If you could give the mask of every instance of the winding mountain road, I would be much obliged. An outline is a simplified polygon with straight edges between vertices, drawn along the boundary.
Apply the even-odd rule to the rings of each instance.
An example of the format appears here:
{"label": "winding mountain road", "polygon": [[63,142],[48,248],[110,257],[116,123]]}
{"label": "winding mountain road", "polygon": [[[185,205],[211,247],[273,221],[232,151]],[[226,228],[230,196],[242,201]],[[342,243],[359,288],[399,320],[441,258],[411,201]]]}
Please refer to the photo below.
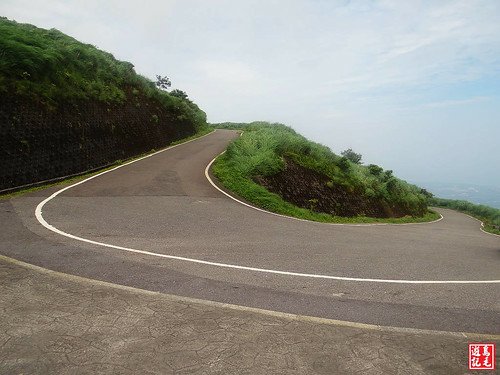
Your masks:
{"label": "winding mountain road", "polygon": [[57,271],[149,290],[270,310],[387,326],[495,334],[500,334],[500,237],[481,233],[479,221],[451,210],[439,209],[444,218],[438,222],[412,225],[335,225],[300,221],[260,212],[230,199],[212,186],[205,176],[205,167],[239,134],[233,131],[217,130],[211,134],[120,167],[77,184],[48,199],[53,194],[65,187],[60,185],[0,202],[0,254]]}

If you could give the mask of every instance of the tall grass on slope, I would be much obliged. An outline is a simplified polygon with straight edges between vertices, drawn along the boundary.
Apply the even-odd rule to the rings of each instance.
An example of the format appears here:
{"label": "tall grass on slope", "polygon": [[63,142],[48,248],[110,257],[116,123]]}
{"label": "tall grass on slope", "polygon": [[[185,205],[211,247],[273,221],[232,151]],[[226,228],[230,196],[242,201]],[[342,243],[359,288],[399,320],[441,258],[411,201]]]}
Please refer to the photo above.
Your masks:
{"label": "tall grass on slope", "polygon": [[21,24],[0,16],[0,96],[6,94],[27,96],[42,104],[51,107],[80,100],[97,100],[103,102],[124,102],[127,98],[127,90],[134,94],[141,92],[150,98],[154,98],[166,107],[193,119],[199,129],[206,125],[206,115],[191,101],[176,97],[158,89],[153,82],[135,72],[133,64],[115,59],[113,55],[89,44],[85,44],[55,29],[46,30],[29,24]]}
{"label": "tall grass on slope", "polygon": [[[437,214],[427,210],[427,199],[419,188],[393,177],[391,171],[383,171],[380,167],[374,166],[367,167],[354,164],[345,158],[335,154],[327,147],[310,141],[298,134],[293,129],[281,124],[272,124],[264,122],[256,122],[248,124],[226,123],[213,125],[219,128],[244,130],[243,135],[228,146],[225,154],[221,155],[214,164],[213,171],[215,175],[225,187],[258,206],[270,211],[299,218],[324,222],[337,222],[341,223],[358,222],[390,222],[395,223],[428,221],[437,218]],[[278,195],[270,192],[262,186],[253,181],[254,176],[269,176],[284,170],[284,157],[290,158],[298,164],[328,176],[333,183],[342,185],[347,190],[368,198],[374,198],[403,207],[412,214],[401,218],[377,218],[361,216],[355,217],[339,217],[298,207],[284,200]]]}

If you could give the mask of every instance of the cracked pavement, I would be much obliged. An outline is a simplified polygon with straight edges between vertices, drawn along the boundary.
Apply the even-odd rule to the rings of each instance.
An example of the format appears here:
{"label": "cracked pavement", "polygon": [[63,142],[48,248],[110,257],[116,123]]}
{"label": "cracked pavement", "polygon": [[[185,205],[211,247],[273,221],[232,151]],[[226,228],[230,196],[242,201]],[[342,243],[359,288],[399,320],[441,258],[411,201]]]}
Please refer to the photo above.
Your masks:
{"label": "cracked pavement", "polygon": [[27,267],[2,258],[0,262],[0,277],[2,284],[0,295],[0,374],[188,374],[444,374],[467,374],[467,342],[474,338],[448,334],[400,332],[383,329],[376,330],[304,320],[299,317],[273,316],[190,299],[134,289]]}

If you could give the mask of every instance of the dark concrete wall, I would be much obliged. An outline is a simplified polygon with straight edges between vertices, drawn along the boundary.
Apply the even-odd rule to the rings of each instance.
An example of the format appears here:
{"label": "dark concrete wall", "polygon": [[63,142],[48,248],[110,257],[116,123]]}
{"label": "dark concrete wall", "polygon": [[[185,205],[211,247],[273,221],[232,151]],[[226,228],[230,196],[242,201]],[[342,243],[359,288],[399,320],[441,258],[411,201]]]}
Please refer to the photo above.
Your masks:
{"label": "dark concrete wall", "polygon": [[174,141],[194,134],[196,130],[193,123],[174,108],[166,108],[154,100],[140,95],[122,104],[84,101],[78,103],[58,104],[57,108],[52,108],[29,99],[3,93],[0,96],[0,190],[83,172],[107,165],[117,160],[124,159],[155,149],[164,147]]}

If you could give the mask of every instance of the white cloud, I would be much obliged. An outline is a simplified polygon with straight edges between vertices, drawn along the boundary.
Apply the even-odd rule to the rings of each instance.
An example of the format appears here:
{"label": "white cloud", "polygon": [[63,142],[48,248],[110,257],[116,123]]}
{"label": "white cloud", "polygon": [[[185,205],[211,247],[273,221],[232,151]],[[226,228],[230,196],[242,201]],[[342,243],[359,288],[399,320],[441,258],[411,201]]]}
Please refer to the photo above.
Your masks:
{"label": "white cloud", "polygon": [[465,99],[451,100],[447,100],[429,103],[427,103],[423,106],[430,108],[437,108],[453,106],[482,102],[493,99],[491,97],[483,96],[479,96],[477,97],[473,97]]}
{"label": "white cloud", "polygon": [[231,62],[227,61],[219,61],[213,60],[211,61],[200,61],[197,65],[201,74],[208,79],[221,84],[227,84],[233,86],[238,86],[242,84],[255,84],[258,80],[258,74],[247,65],[245,63],[236,61]]}

